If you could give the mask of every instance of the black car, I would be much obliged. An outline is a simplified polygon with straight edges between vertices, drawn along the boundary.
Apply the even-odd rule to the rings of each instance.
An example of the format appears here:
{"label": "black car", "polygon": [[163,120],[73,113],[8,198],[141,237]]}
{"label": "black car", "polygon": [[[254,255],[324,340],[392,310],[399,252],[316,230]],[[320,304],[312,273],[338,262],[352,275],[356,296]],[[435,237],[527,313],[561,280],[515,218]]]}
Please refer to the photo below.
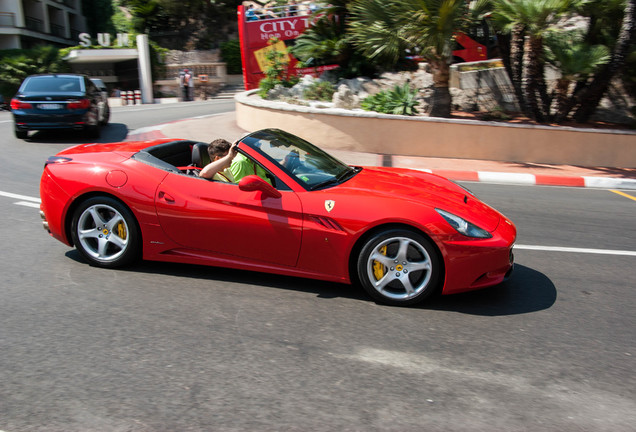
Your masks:
{"label": "black car", "polygon": [[10,104],[15,124],[15,137],[22,139],[27,138],[29,130],[64,129],[80,130],[84,131],[92,137],[98,137],[100,132],[100,126],[108,124],[110,114],[108,100],[103,94],[87,76],[75,74],[43,74],[28,76],[23,82]]}

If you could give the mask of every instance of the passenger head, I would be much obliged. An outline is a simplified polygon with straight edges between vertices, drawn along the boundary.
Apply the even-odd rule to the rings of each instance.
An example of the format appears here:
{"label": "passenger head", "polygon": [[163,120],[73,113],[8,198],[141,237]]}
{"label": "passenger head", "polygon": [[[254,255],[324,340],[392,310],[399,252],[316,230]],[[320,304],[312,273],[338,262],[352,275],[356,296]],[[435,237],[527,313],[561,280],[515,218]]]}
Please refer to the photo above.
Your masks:
{"label": "passenger head", "polygon": [[211,161],[214,161],[228,154],[231,147],[231,143],[224,139],[216,139],[209,144],[208,149],[209,156]]}

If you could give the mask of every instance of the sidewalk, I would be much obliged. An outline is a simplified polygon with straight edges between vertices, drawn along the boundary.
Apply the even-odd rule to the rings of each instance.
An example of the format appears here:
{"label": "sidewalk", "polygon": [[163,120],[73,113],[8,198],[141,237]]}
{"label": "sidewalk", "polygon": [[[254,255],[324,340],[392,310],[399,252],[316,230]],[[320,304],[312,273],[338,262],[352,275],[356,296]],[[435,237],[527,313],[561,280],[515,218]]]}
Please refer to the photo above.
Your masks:
{"label": "sidewalk", "polygon": [[[455,180],[510,184],[588,187],[611,189],[625,189],[636,190],[636,169],[631,168],[584,167],[564,165],[555,165],[459,159],[435,158],[394,155],[382,155],[331,149],[326,150],[347,164],[373,166],[390,166],[415,169],[434,173]],[[224,138],[230,141],[234,141],[247,132],[236,126],[235,112],[194,119],[183,120],[150,128],[139,129],[130,133],[127,140],[144,140],[170,137],[209,142],[216,138]]]}

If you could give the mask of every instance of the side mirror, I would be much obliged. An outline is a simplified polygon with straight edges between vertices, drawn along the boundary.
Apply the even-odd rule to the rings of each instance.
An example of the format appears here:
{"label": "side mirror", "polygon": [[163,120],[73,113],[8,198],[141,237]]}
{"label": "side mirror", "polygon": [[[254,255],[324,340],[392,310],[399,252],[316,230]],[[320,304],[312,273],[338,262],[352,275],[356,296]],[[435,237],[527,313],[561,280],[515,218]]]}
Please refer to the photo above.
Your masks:
{"label": "side mirror", "polygon": [[256,175],[248,175],[240,180],[238,184],[240,190],[245,191],[260,191],[267,196],[274,198],[279,198],[283,195],[280,192],[267,182],[260,177]]}

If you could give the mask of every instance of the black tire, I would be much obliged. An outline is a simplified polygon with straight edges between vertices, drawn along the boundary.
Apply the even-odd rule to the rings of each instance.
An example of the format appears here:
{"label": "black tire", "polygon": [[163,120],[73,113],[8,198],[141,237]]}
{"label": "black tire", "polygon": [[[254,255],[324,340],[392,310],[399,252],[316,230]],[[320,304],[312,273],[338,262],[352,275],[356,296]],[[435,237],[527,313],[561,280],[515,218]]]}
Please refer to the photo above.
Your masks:
{"label": "black tire", "polygon": [[141,247],[141,235],[135,218],[128,208],[113,198],[103,196],[90,198],[81,204],[74,212],[72,222],[71,233],[74,245],[85,259],[92,265],[107,268],[113,268],[123,266],[131,263],[140,257]]}
{"label": "black tire", "polygon": [[100,136],[101,132],[101,128],[99,122],[98,123],[92,126],[86,126],[85,133],[86,137],[90,139],[98,139]]}
{"label": "black tire", "polygon": [[108,105],[107,104],[105,111],[104,116],[102,120],[100,120],[100,124],[101,126],[105,126],[109,123],[110,115],[110,109]]}
{"label": "black tire", "polygon": [[421,302],[437,290],[441,272],[441,263],[436,250],[429,239],[422,235],[406,229],[392,229],[378,233],[365,242],[359,255],[357,265],[357,276],[362,286],[373,299],[380,303],[398,306],[412,305]]}
{"label": "black tire", "polygon": [[15,137],[19,139],[27,139],[28,135],[28,131],[20,130],[16,128],[14,129],[15,135]]}

